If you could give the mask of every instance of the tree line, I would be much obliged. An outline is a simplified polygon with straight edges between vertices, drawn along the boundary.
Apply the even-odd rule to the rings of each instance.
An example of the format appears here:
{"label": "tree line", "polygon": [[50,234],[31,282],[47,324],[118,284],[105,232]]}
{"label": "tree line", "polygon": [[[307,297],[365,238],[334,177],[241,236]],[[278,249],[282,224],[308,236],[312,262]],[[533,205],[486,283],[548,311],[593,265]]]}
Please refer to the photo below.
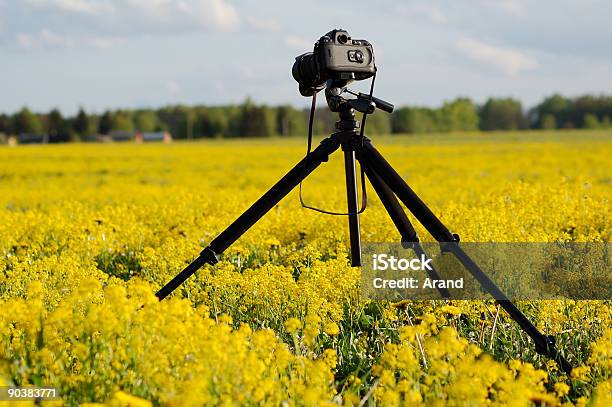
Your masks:
{"label": "tree line", "polygon": [[[25,107],[12,115],[0,114],[0,134],[10,135],[29,134],[44,134],[61,141],[84,140],[93,135],[110,134],[115,131],[132,132],[168,131],[177,139],[235,137],[304,136],[307,130],[308,109],[296,109],[290,105],[274,106],[260,105],[248,100],[240,105],[218,106],[193,106],[177,105],[156,109],[108,110],[101,114],[87,113],[82,107],[74,117],[64,117],[59,110],[54,109],[47,113],[34,113]],[[525,111],[520,101],[510,98],[489,98],[483,105],[478,105],[468,98],[458,98],[437,108],[423,107],[398,107],[391,115],[378,111],[368,117],[367,128],[368,133],[386,134],[395,133],[439,133],[457,131],[481,131],[538,129],[610,128],[612,116],[612,97],[587,95],[569,98],[554,94],[531,109]],[[317,108],[314,133],[325,134],[332,133],[337,116],[326,108]]]}

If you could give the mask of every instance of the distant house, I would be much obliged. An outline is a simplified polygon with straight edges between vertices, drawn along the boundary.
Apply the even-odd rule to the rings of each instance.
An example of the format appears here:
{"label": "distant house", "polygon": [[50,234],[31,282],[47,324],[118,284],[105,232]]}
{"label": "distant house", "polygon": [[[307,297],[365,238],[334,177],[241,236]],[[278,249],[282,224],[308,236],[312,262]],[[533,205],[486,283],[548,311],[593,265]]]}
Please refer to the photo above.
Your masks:
{"label": "distant house", "polygon": [[116,131],[111,131],[110,134],[112,141],[119,142],[126,141],[130,141],[134,139],[134,133],[130,131],[124,131],[118,130]]}
{"label": "distant house", "polygon": [[35,144],[58,143],[70,142],[70,136],[67,134],[56,134],[58,133],[50,134],[40,134],[26,133],[22,133],[17,136],[17,142],[20,144]]}
{"label": "distant house", "polygon": [[35,144],[48,143],[48,136],[46,135],[27,133],[21,133],[18,137],[18,143],[21,144]]}
{"label": "distant house", "polygon": [[99,142],[108,143],[112,142],[112,138],[110,135],[96,134],[92,134],[85,136],[84,139],[87,142]]}
{"label": "distant house", "polygon": [[170,133],[165,131],[163,132],[146,132],[136,133],[135,138],[136,142],[156,142],[154,141],[168,143],[172,141],[172,137]]}
{"label": "distant house", "polygon": [[48,138],[48,142],[51,143],[63,143],[70,142],[71,140],[70,135],[66,133],[59,134],[55,133],[57,134],[49,134]]}

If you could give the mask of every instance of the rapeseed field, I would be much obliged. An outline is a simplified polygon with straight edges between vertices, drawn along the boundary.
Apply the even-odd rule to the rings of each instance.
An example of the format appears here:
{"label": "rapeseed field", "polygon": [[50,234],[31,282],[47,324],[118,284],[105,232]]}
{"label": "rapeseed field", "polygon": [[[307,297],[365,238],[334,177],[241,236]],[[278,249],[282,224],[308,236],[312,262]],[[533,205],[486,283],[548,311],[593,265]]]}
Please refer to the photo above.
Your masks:
{"label": "rapeseed field", "polygon": [[[547,334],[556,335],[558,347],[576,368],[569,377],[536,352],[532,342],[494,301],[465,301],[373,302],[360,297],[360,270],[349,266],[347,220],[302,209],[295,190],[224,254],[216,266],[206,266],[162,303],[153,294],[304,155],[304,139],[276,139],[157,144],[83,144],[0,147],[0,385],[56,387],[62,398],[42,405],[90,406],[102,403],[110,406],[289,405],[602,405],[612,405],[612,327],[609,301],[521,301],[518,306]],[[372,138],[374,142],[405,179],[451,230],[468,242],[611,242],[610,201],[612,194],[612,132],[571,132],[555,133],[506,133]],[[306,202],[335,211],[346,211],[342,156],[337,154],[302,185]],[[400,238],[369,185],[370,199],[362,220],[362,239],[366,242],[394,242]],[[432,240],[420,226],[419,236]]]}

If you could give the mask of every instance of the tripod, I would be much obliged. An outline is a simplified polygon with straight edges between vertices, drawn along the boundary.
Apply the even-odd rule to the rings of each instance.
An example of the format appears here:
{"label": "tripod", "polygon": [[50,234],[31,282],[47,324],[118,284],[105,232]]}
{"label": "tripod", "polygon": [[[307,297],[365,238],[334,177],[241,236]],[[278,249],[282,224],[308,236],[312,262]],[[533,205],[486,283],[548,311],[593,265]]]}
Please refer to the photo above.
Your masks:
{"label": "tripod", "polygon": [[[318,147],[308,154],[249,208],[205,247],[197,258],[155,294],[161,301],[205,264],[215,265],[218,261],[217,255],[222,253],[322,163],[328,161],[328,156],[341,147],[343,151],[348,207],[348,218],[352,266],[361,266],[360,218],[358,208],[356,165],[357,159],[400,234],[403,247],[412,249],[417,256],[426,255],[415,230],[399,202],[400,200],[430,234],[440,243],[442,252],[451,253],[496,300],[533,340],[537,352],[556,361],[568,375],[573,367],[556,349],[554,337],[542,334],[515,305],[476,264],[460,246],[458,235],[451,233],[374,147],[369,140],[358,132],[359,123],[355,118],[355,110],[365,113],[371,113],[377,108],[391,113],[393,105],[377,98],[347,91],[345,82],[327,86],[325,93],[330,109],[339,113],[340,120],[336,123],[336,132],[321,142]],[[357,99],[345,99],[340,94],[345,91],[356,95]],[[428,271],[432,278],[439,279],[437,271],[433,269]],[[450,298],[449,292],[442,288],[440,292],[443,298]]]}

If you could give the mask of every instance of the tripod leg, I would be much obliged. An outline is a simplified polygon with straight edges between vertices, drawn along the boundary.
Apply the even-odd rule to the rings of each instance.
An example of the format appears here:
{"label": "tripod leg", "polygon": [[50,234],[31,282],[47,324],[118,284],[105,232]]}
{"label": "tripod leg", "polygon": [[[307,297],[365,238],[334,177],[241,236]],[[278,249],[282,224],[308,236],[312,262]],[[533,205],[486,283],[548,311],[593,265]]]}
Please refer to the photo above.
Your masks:
{"label": "tripod leg", "polygon": [[320,145],[303,159],[273,186],[247,210],[213,240],[200,254],[194,261],[155,294],[161,300],[165,298],[196,271],[205,264],[214,264],[218,261],[216,256],[224,251],[271,209],[285,196],[323,162],[327,160],[329,155],[339,148],[340,144],[335,138],[329,138],[322,141]]}
{"label": "tripod leg", "polygon": [[[387,212],[401,235],[402,244],[412,248],[414,252],[417,256],[424,256],[424,258],[429,258],[419,241],[419,238],[410,221],[393,193],[381,178],[370,168],[364,165],[366,175],[380,199]],[[437,271],[433,266],[427,271],[431,279],[440,280],[441,278]],[[442,298],[450,298],[450,293],[447,288],[437,287]]]}
{"label": "tripod leg", "polygon": [[369,167],[380,176],[392,191],[406,206],[409,210],[432,235],[438,242],[451,242],[457,239],[442,223],[435,215],[397,173],[384,158],[372,145],[369,141],[365,141],[360,155],[360,159],[366,167]]}
{"label": "tripod leg", "polygon": [[568,361],[561,356],[555,347],[554,339],[541,333],[529,320],[461,248],[458,243],[458,238],[450,232],[373,146],[369,141],[365,141],[360,152],[360,158],[366,167],[371,167],[385,182],[397,196],[441,245],[443,251],[451,252],[476,279],[485,288],[532,339],[536,346],[536,351],[540,354],[545,355],[557,361],[562,369],[569,374],[572,368]]}
{"label": "tripod leg", "polygon": [[536,346],[536,350],[539,354],[548,356],[559,363],[562,370],[569,374],[573,368],[564,357],[560,355],[555,347],[554,337],[542,334],[531,322],[479,267],[463,250],[456,242],[448,244],[446,249],[455,255],[460,262],[464,265],[479,282],[497,301],[533,340]]}
{"label": "tripod leg", "polygon": [[367,177],[384,206],[387,212],[398,230],[400,234],[402,243],[415,242],[420,241],[417,234],[394,194],[380,177],[369,167],[363,164],[362,164]]}
{"label": "tripod leg", "polygon": [[356,177],[355,152],[350,143],[344,143],[342,147],[344,151],[345,173],[347,194],[349,231],[351,255],[351,266],[356,267],[361,266],[361,253],[360,222],[358,210],[357,182]]}

